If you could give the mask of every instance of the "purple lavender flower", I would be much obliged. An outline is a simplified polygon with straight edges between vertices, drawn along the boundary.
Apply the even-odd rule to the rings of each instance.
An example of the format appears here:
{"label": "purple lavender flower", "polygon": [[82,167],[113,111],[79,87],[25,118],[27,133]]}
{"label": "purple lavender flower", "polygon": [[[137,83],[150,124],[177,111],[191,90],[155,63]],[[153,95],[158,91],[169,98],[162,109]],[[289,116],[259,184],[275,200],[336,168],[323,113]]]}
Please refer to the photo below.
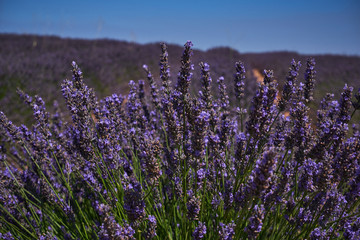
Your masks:
{"label": "purple lavender flower", "polygon": [[208,125],[209,121],[209,115],[206,111],[202,111],[197,114],[195,110],[193,110],[193,112],[195,116],[192,117],[193,119],[188,118],[191,123],[192,134],[191,138],[192,150],[192,154],[194,158],[199,159],[203,158],[205,154],[206,146],[206,140],[205,138],[207,134]]}
{"label": "purple lavender flower", "polygon": [[312,101],[313,99],[313,93],[315,81],[316,72],[315,69],[315,59],[313,58],[309,58],[307,61],[307,67],[305,73],[305,84],[304,97],[306,102]]}
{"label": "purple lavender flower", "polygon": [[200,63],[201,71],[202,89],[199,93],[202,100],[202,103],[208,111],[210,109],[212,105],[211,86],[212,78],[211,78],[209,70],[210,70],[210,66],[206,63],[201,63],[203,62]]}
{"label": "purple lavender flower", "polygon": [[350,114],[349,116],[351,105],[352,107],[352,103],[351,101],[353,88],[352,87],[348,87],[347,84],[346,84],[341,95],[339,110],[337,121],[338,124],[343,123],[348,123],[350,119]]}
{"label": "purple lavender flower", "polygon": [[142,189],[141,184],[134,179],[133,178],[130,182],[125,185],[124,194],[124,208],[127,214],[129,221],[133,222],[139,220],[143,218],[145,214],[145,202],[144,204]]}
{"label": "purple lavender flower", "polygon": [[218,230],[219,235],[219,239],[224,240],[231,240],[235,234],[235,230],[236,224],[232,222],[227,224],[220,222],[219,227],[219,232]]}
{"label": "purple lavender flower", "polygon": [[273,80],[273,71],[264,71],[266,80],[266,84],[262,85],[258,84],[258,89],[255,96],[253,97],[252,104],[250,110],[250,114],[249,119],[246,123],[246,129],[250,135],[252,135],[256,142],[264,131],[268,131],[268,128],[272,120],[275,111],[274,107],[274,103],[277,93],[276,84]]}
{"label": "purple lavender flower", "polygon": [[156,231],[157,223],[156,219],[153,215],[149,215],[148,218],[148,225],[146,233],[144,234],[144,238],[147,239],[153,239],[156,235]]}
{"label": "purple lavender flower", "polygon": [[97,106],[97,101],[93,90],[89,88],[84,84],[83,80],[83,76],[81,70],[75,62],[72,62],[73,71],[72,81],[64,80],[62,87],[63,96],[67,102],[67,106],[72,113],[73,120],[75,124],[80,124],[79,121],[83,121],[83,124],[91,122],[91,117],[89,114],[89,110],[95,109]]}
{"label": "purple lavender flower", "polygon": [[162,104],[164,112],[165,124],[168,140],[171,147],[177,146],[180,144],[181,138],[181,133],[182,135],[180,123],[178,117],[176,113],[173,105],[172,102],[165,98],[162,99]]}
{"label": "purple lavender flower", "polygon": [[238,137],[237,135],[236,141],[236,145],[235,160],[234,164],[237,172],[237,174],[241,174],[244,169],[244,167],[246,164],[245,158],[246,142],[246,137],[244,133],[240,133]]}
{"label": "purple lavender flower", "polygon": [[138,150],[139,146],[139,136],[138,136],[140,132],[145,132],[148,125],[148,122],[144,112],[144,106],[143,104],[137,96],[139,92],[138,88],[133,80],[129,82],[130,87],[130,91],[128,97],[127,106],[128,112],[127,110],[129,121],[128,128],[130,129],[129,133],[134,153]]}
{"label": "purple lavender flower", "polygon": [[234,126],[234,122],[230,120],[227,112],[225,112],[221,114],[220,128],[218,132],[220,140],[220,147],[222,151],[224,151],[230,147],[230,141],[232,138],[234,134],[234,130],[236,127]]}
{"label": "purple lavender flower", "polygon": [[0,233],[0,238],[6,240],[15,240],[10,232],[6,232],[8,233]]}
{"label": "purple lavender flower", "polygon": [[354,179],[350,180],[349,183],[350,187],[346,194],[346,199],[348,202],[352,202],[357,201],[360,197],[360,167],[358,167]]}
{"label": "purple lavender flower", "polygon": [[235,95],[238,102],[239,104],[240,102],[244,96],[244,82],[246,75],[245,66],[244,68],[244,63],[239,61],[235,63],[236,72],[234,80],[235,88]]}
{"label": "purple lavender flower", "polygon": [[322,229],[321,227],[317,228],[316,228],[311,232],[310,237],[311,240],[327,240],[330,238],[328,237],[327,236],[327,231]]}
{"label": "purple lavender flower", "polygon": [[233,182],[229,180],[228,179],[225,183],[224,189],[225,189],[223,196],[224,196],[224,210],[231,209],[232,207],[233,202],[234,198],[233,193]]}
{"label": "purple lavender flower", "polygon": [[226,111],[227,111],[229,107],[229,97],[226,90],[226,86],[224,82],[224,77],[220,76],[217,81],[220,95],[219,102],[220,108]]}
{"label": "purple lavender flower", "polygon": [[110,216],[106,218],[100,227],[100,231],[98,232],[98,236],[100,240],[124,239],[135,240],[135,231],[131,226],[127,225],[123,227],[121,226],[117,223],[116,222],[112,216]]}
{"label": "purple lavender flower", "polygon": [[246,226],[244,231],[248,234],[248,238],[251,239],[256,239],[262,228],[262,221],[264,217],[265,211],[263,205],[255,205],[254,209],[254,214],[250,217],[248,225]]}
{"label": "purple lavender flower", "polygon": [[313,215],[313,214],[309,209],[301,208],[300,208],[298,213],[296,217],[296,222],[298,226],[303,226],[305,224],[311,223]]}
{"label": "purple lavender flower", "polygon": [[206,230],[207,230],[205,223],[199,222],[198,226],[195,229],[192,235],[193,239],[196,240],[203,239],[206,234]]}
{"label": "purple lavender flower", "polygon": [[339,109],[339,105],[337,101],[333,101],[334,95],[332,94],[327,94],[321,102],[321,109],[317,111],[317,137],[316,142],[310,151],[308,156],[313,157],[322,158],[328,144],[328,140],[331,138],[334,133],[334,127],[337,113]]}
{"label": "purple lavender flower", "polygon": [[278,179],[277,183],[273,182],[270,192],[269,190],[264,197],[264,199],[266,210],[270,207],[273,202],[275,202],[275,204],[282,203],[284,194],[287,194],[290,190],[290,181],[293,174],[293,170],[291,164],[290,164],[286,166],[282,166],[281,171],[281,175]]}
{"label": "purple lavender flower", "polygon": [[282,92],[282,96],[280,100],[278,105],[279,107],[279,111],[284,111],[288,102],[290,101],[293,94],[295,94],[296,88],[296,79],[298,75],[299,68],[301,67],[301,63],[299,62],[297,62],[293,59],[291,63],[291,67],[289,69],[288,75],[287,75],[285,84]]}
{"label": "purple lavender flower", "polygon": [[22,141],[21,133],[18,127],[11,122],[6,116],[3,112],[0,111],[0,126],[5,130],[9,137],[10,137],[15,141]]}
{"label": "purple lavender flower", "polygon": [[214,209],[216,210],[219,206],[221,202],[221,198],[222,194],[220,192],[219,195],[214,195],[212,200],[211,203],[211,204],[213,208]]}
{"label": "purple lavender flower", "polygon": [[336,154],[333,164],[333,170],[334,168],[333,174],[338,181],[342,180],[351,179],[355,176],[356,170],[356,165],[359,164],[360,155],[360,151],[358,149],[358,143],[354,138],[350,138],[344,143],[343,143],[341,148]]}
{"label": "purple lavender flower", "polygon": [[201,204],[201,200],[200,198],[195,196],[194,194],[190,194],[190,197],[186,205],[187,205],[187,217],[188,217],[190,221],[197,220],[198,220],[199,215],[200,211]]}
{"label": "purple lavender flower", "polygon": [[303,164],[301,170],[303,171],[298,184],[300,192],[301,191],[306,191],[310,192],[314,191],[313,178],[317,171],[318,171],[318,167],[316,163],[310,159],[306,159]]}
{"label": "purple lavender flower", "polygon": [[352,105],[351,101],[352,93],[353,88],[346,85],[345,86],[341,95],[341,98],[339,103],[337,117],[335,122],[331,130],[332,146],[331,145],[333,155],[335,155],[335,153],[339,148],[344,141],[346,135],[348,131],[348,121],[349,123],[351,117],[350,114],[350,109]]}
{"label": "purple lavender flower", "polygon": [[329,153],[328,151],[325,151],[324,158],[325,159],[317,163],[317,169],[314,173],[316,174],[313,177],[314,186],[319,190],[324,192],[328,190],[330,186],[333,182],[333,176],[332,161],[333,157]]}
{"label": "purple lavender flower", "polygon": [[159,66],[160,64],[160,77],[162,80],[162,88],[164,93],[168,96],[170,96],[170,84],[171,84],[169,79],[170,77],[170,69],[168,61],[168,56],[167,47],[165,43],[161,43],[162,54],[161,56]]}
{"label": "purple lavender flower", "polygon": [[176,86],[176,90],[181,94],[178,97],[179,106],[183,106],[186,102],[187,101],[189,88],[192,76],[191,70],[193,69],[193,66],[191,62],[191,57],[193,53],[191,48],[193,45],[191,41],[189,41],[183,46],[185,47],[181,60],[181,67],[180,71],[178,75],[178,81]]}
{"label": "purple lavender flower", "polygon": [[133,127],[137,127],[139,124],[140,118],[139,114],[140,110],[140,104],[136,96],[138,90],[134,81],[129,81],[130,91],[128,95],[127,104],[127,110],[131,126]]}
{"label": "purple lavender flower", "polygon": [[246,200],[250,201],[252,198],[261,197],[261,193],[269,187],[269,182],[272,175],[277,162],[276,158],[276,154],[273,149],[270,149],[270,150],[264,153],[263,158],[258,160],[255,167],[250,176],[249,182],[248,183],[244,190],[244,192]]}
{"label": "purple lavender flower", "polygon": [[152,101],[155,108],[159,108],[160,107],[159,104],[158,93],[157,86],[152,75],[152,74],[147,65],[143,65],[143,68],[147,74],[147,78],[150,85],[151,91]]}
{"label": "purple lavender flower", "polygon": [[324,205],[326,200],[326,192],[318,192],[315,196],[310,203],[309,208],[310,211],[314,213],[320,211]]}
{"label": "purple lavender flower", "polygon": [[139,80],[138,83],[138,98],[141,104],[143,110],[143,114],[147,121],[149,121],[149,112],[148,107],[145,101],[145,95],[144,86],[145,82],[143,80]]}
{"label": "purple lavender flower", "polygon": [[[119,146],[118,141],[119,140],[112,136],[114,136],[118,133],[114,127],[114,126],[113,122],[106,118],[102,118],[96,123],[96,127],[99,137],[97,145],[98,145],[98,148],[102,154],[104,161],[109,169],[119,169],[121,160],[120,161],[121,158],[119,154],[119,149],[121,149],[120,144]],[[106,170],[104,168],[104,171],[103,171],[106,176],[108,175]]]}
{"label": "purple lavender flower", "polygon": [[74,145],[79,148],[83,156],[88,159],[92,158],[94,154],[93,150],[90,148],[94,133],[92,128],[93,124],[93,118],[92,120],[91,110],[99,109],[98,104],[94,91],[86,86],[83,81],[83,77],[82,73],[80,69],[74,61],[72,64],[73,69],[72,71],[73,73],[72,80],[64,80],[61,86],[62,88],[63,97],[65,98],[67,106],[71,113],[72,117],[76,130],[76,134],[74,134]]}
{"label": "purple lavender flower", "polygon": [[47,232],[48,233],[39,234],[38,239],[41,240],[57,240],[58,238],[54,236],[53,237],[53,233]]}
{"label": "purple lavender flower", "polygon": [[341,213],[343,209],[347,202],[345,199],[344,195],[337,189],[336,190],[337,185],[333,185],[330,190],[326,193],[326,200],[322,209],[321,210],[321,215],[319,219],[319,221],[320,225],[325,226],[328,221],[335,218],[330,218],[333,217],[340,218],[341,216],[342,218]]}
{"label": "purple lavender flower", "polygon": [[346,240],[359,239],[360,239],[360,217],[359,217],[355,220],[350,220],[346,221],[344,228],[345,228],[345,231],[343,235]]}
{"label": "purple lavender flower", "polygon": [[285,141],[289,133],[288,124],[289,126],[290,121],[291,120],[283,115],[282,115],[276,125],[274,134],[272,136],[271,140],[274,146],[277,147],[281,147],[281,146]]}
{"label": "purple lavender flower", "polygon": [[151,186],[158,183],[158,180],[161,175],[160,165],[159,164],[158,159],[160,156],[161,150],[160,152],[161,147],[159,141],[146,134],[145,134],[140,144],[140,149],[139,158],[142,163],[143,171],[145,172],[146,178],[146,179]]}
{"label": "purple lavender flower", "polygon": [[286,139],[285,146],[288,149],[295,147],[297,148],[295,154],[295,160],[301,164],[304,160],[308,152],[307,151],[308,147],[311,143],[311,127],[309,123],[308,112],[309,108],[302,102],[297,102],[290,110],[290,114],[294,120],[293,125],[291,132]]}
{"label": "purple lavender flower", "polygon": [[20,98],[32,108],[33,112],[33,114],[37,122],[37,125],[46,139],[49,139],[52,135],[49,129],[49,119],[50,113],[46,112],[45,103],[42,98],[36,95],[35,95],[34,99],[27,94],[22,91],[22,90],[18,89],[17,92],[19,94]]}

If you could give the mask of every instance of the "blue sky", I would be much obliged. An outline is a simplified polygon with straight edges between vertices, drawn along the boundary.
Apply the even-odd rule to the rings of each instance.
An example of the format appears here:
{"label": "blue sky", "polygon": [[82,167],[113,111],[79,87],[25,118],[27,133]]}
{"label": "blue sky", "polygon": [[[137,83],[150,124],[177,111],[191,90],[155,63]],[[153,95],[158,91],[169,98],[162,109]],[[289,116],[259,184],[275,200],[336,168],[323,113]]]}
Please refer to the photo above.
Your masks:
{"label": "blue sky", "polygon": [[259,0],[217,1],[211,0],[151,1],[135,0],[119,1],[111,0],[95,1],[91,0],[85,1],[70,0],[54,1],[40,1],[0,0],[0,33],[25,33],[55,35],[76,38],[109,38],[144,43],[164,41],[183,45],[187,40],[191,40],[196,48],[205,50],[216,46],[228,46],[242,52],[256,52],[285,50],[303,53],[332,53],[337,54],[360,55],[360,0]]}

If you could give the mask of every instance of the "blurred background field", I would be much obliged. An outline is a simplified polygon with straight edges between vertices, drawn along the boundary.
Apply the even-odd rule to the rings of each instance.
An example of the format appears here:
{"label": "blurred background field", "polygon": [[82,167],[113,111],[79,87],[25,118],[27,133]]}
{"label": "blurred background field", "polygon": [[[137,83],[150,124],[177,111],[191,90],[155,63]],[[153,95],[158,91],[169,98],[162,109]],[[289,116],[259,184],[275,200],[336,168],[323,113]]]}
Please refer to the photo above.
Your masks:
{"label": "blurred background field", "polygon": [[[97,96],[101,98],[115,93],[126,95],[128,91],[128,81],[133,80],[146,79],[146,74],[142,68],[142,64],[147,64],[155,77],[159,80],[159,69],[158,64],[161,51],[159,43],[142,44],[113,40],[86,40],[34,35],[0,34],[0,110],[4,111],[15,123],[28,123],[32,117],[31,110],[21,101],[16,92],[17,87],[33,95],[37,94],[44,98],[50,111],[55,99],[64,107],[60,86],[63,80],[71,77],[71,62],[76,61],[82,69],[85,77],[86,84],[95,89]],[[320,55],[305,55],[291,52],[241,53],[233,49],[226,47],[217,47],[206,51],[194,50],[193,61],[195,67],[192,83],[193,94],[200,88],[200,73],[199,62],[204,61],[210,64],[212,77],[215,82],[219,76],[224,76],[230,96],[234,97],[233,92],[233,75],[235,71],[234,63],[240,60],[244,62],[247,70],[246,91],[247,96],[253,96],[256,86],[256,77],[254,73],[262,73],[264,69],[272,69],[281,91],[291,60],[301,61],[302,65],[298,81],[303,81],[306,61],[309,57],[314,57],[316,61],[316,69],[315,102],[311,105],[312,109],[317,109],[321,100],[327,92],[334,93],[337,100],[345,84],[352,86],[356,92],[360,86],[360,57],[324,54]],[[168,44],[172,82],[176,82],[177,73],[180,65],[180,57],[183,50],[182,45]],[[359,121],[359,116],[355,116],[355,121]]]}

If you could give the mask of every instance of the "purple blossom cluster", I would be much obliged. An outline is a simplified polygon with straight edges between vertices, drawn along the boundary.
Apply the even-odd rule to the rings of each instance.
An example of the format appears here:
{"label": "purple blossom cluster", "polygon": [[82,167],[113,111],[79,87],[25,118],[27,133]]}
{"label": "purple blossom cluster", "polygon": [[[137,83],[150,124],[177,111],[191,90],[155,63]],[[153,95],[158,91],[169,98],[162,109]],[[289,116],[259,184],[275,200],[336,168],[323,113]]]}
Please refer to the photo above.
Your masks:
{"label": "purple blossom cluster", "polygon": [[[72,62],[72,79],[63,81],[61,88],[71,118],[66,118],[61,112],[49,113],[41,97],[28,95],[19,89],[20,98],[33,110],[34,120],[33,126],[15,125],[0,111],[0,239],[227,239],[359,239],[360,169],[360,126],[355,124],[352,131],[348,127],[349,122],[359,108],[359,93],[352,97],[352,88],[346,85],[338,101],[330,94],[326,95],[317,113],[316,123],[309,114],[315,83],[315,59],[308,60],[303,83],[299,82],[300,63],[293,60],[282,92],[282,97],[278,97],[278,86],[272,70],[264,70],[262,83],[258,83],[256,92],[247,110],[245,102],[245,86],[253,84],[246,77],[245,65],[239,61],[235,64],[233,86],[227,86],[224,76],[218,79],[214,88],[209,63],[200,62],[199,80],[194,75],[192,43],[187,41],[182,55],[176,84],[171,84],[167,45],[161,43],[160,78],[154,77],[149,66],[143,65],[148,80],[130,81],[130,90],[127,96],[115,94],[101,99],[97,98],[94,91],[85,84],[83,72],[76,63]],[[198,94],[192,95],[191,82],[198,80],[202,86]],[[234,89],[236,102],[232,105],[228,89]]]}

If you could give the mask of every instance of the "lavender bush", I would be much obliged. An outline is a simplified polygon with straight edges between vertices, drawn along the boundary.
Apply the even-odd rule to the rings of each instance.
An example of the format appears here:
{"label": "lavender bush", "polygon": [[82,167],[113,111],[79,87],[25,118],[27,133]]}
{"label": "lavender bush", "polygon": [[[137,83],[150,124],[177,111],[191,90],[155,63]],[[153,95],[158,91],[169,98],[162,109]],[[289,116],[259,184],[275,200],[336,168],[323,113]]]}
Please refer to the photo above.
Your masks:
{"label": "lavender bush", "polygon": [[170,69],[166,44],[161,44],[160,69],[160,81],[154,78],[149,67],[144,65],[149,85],[142,81],[129,81],[130,91],[127,96],[114,94],[98,101],[94,91],[84,83],[82,72],[76,63],[72,63],[72,79],[62,82],[61,89],[73,121],[68,123],[60,111],[50,114],[40,96],[31,97],[19,89],[20,98],[33,110],[35,122],[30,128],[24,125],[16,126],[0,111],[0,158],[1,162],[0,201],[0,239],[303,239],[360,239],[360,138],[359,125],[354,125],[350,132],[348,124],[355,111],[360,109],[360,90],[352,97],[353,88],[345,86],[338,101],[331,93],[325,96],[317,113],[317,121],[314,127],[308,113],[316,75],[314,59],[309,59],[306,65],[304,83],[300,82],[300,62],[292,61],[281,95],[272,71],[264,70],[264,81],[258,84],[256,93],[248,108],[244,96],[244,88],[251,83],[247,82],[244,64],[237,61],[234,67],[234,84],[236,103],[230,104],[227,87],[223,77],[213,81],[209,64],[200,63],[201,91],[193,97],[189,88],[193,80],[192,43],[187,41],[181,60],[181,66],[175,85],[170,82]]}

